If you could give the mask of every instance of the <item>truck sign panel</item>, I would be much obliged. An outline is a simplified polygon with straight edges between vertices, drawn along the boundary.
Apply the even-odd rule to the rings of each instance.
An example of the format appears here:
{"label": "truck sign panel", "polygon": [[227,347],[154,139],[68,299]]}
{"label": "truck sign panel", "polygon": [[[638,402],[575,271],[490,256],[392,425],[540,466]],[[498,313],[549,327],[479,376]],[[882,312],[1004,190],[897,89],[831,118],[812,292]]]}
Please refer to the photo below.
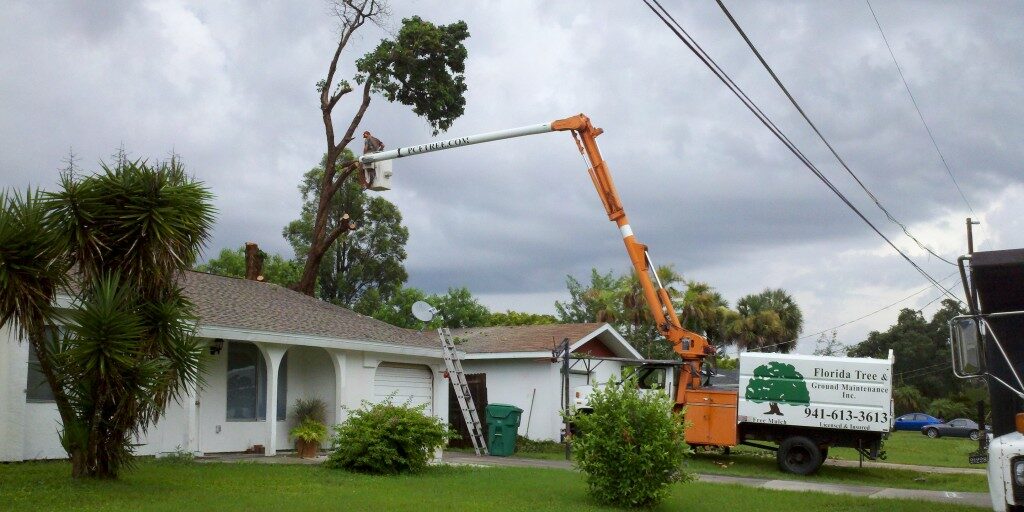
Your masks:
{"label": "truck sign panel", "polygon": [[740,353],[738,421],[746,422],[836,429],[890,432],[893,421],[892,406],[892,355],[887,359],[855,358],[769,353]]}

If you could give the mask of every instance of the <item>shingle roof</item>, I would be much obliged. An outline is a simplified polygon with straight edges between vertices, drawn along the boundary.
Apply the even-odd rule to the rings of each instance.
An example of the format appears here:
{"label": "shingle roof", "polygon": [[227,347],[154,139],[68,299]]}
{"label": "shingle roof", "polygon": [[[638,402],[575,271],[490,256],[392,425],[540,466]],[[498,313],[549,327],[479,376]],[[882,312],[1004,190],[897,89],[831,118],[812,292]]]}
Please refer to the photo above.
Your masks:
{"label": "shingle roof", "polygon": [[440,350],[440,343],[432,331],[419,332],[394,326],[274,284],[196,272],[187,272],[184,284],[185,295],[195,304],[201,325],[246,329],[279,333],[302,334],[332,338],[370,341]]}
{"label": "shingle roof", "polygon": [[453,329],[452,336],[463,341],[457,347],[468,353],[496,353],[548,351],[565,338],[569,338],[570,343],[574,343],[601,327],[604,323],[578,323],[576,324],[562,324],[515,326],[507,326]]}

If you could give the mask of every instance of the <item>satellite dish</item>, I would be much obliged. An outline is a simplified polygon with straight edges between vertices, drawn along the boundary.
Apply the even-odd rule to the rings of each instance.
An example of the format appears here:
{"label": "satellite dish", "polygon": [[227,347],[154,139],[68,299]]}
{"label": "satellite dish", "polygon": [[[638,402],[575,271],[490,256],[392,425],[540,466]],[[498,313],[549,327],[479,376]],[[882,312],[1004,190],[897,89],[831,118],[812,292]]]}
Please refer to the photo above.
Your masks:
{"label": "satellite dish", "polygon": [[430,322],[438,311],[429,304],[423,301],[418,301],[413,304],[411,308],[413,316],[417,319],[424,322]]}

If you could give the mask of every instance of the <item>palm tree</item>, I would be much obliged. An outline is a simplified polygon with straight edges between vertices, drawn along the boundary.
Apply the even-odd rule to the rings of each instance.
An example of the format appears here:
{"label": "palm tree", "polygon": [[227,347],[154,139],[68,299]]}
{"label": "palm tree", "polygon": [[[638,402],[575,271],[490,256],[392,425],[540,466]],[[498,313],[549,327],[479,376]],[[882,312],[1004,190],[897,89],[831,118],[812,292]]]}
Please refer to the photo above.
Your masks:
{"label": "palm tree", "polygon": [[689,281],[681,302],[681,320],[686,328],[699,333],[703,333],[714,346],[723,341],[722,330],[722,323],[729,310],[727,301],[707,283],[694,281]]}
{"label": "palm tree", "polygon": [[[71,459],[73,476],[116,477],[122,468],[132,463],[132,440],[158,421],[168,404],[199,384],[199,344],[195,337],[191,304],[183,296],[180,283],[183,272],[193,265],[214,221],[209,192],[199,183],[187,177],[177,159],[155,165],[120,158],[114,167],[103,166],[103,173],[80,178],[65,173],[59,192],[23,199],[15,195],[4,201],[1,221],[16,220],[15,228],[0,228],[0,245],[19,235],[28,241],[0,253],[0,321],[15,320],[24,330],[39,355],[40,366],[54,393],[62,423],[61,441]],[[71,268],[75,286],[65,290],[74,295],[74,305],[65,316],[68,325],[63,335],[47,342],[42,332],[46,324],[56,321],[52,301]],[[33,260],[31,269],[24,263]]]}
{"label": "palm tree", "polygon": [[727,328],[728,333],[744,350],[765,350],[787,353],[795,347],[797,338],[802,329],[803,323],[802,313],[792,297],[782,289],[767,289],[760,293],[748,295],[737,301],[737,315],[732,318]]}

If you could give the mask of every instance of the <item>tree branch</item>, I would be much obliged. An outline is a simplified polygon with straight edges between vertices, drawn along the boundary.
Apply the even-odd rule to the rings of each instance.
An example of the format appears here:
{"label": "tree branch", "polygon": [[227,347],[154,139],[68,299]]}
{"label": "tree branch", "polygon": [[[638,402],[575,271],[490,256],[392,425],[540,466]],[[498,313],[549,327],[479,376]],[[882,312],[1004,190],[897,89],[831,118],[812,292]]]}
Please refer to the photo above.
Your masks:
{"label": "tree branch", "polygon": [[373,76],[368,76],[366,81],[363,86],[363,91],[361,103],[342,139],[336,147],[339,151],[344,149],[354,139],[354,135],[371,101],[370,91],[373,80]]}

